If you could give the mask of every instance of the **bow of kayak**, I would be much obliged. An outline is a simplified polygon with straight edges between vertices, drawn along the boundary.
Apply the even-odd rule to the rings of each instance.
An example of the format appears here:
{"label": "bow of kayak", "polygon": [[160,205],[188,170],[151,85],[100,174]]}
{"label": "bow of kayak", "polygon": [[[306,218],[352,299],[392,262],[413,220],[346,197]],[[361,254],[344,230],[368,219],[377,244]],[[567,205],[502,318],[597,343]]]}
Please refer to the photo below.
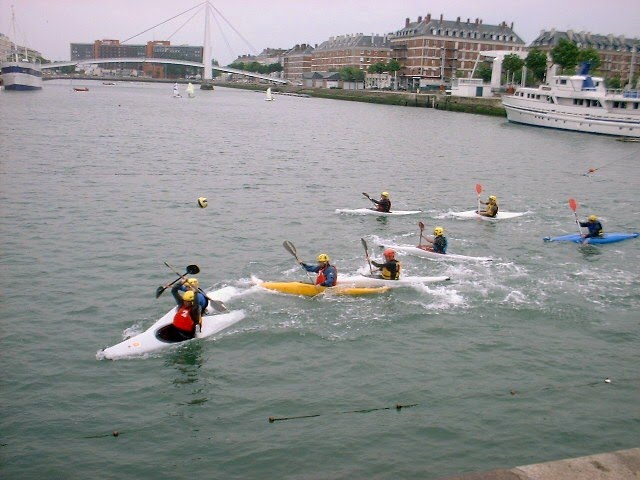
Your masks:
{"label": "bow of kayak", "polygon": [[476,218],[489,221],[514,218],[525,215],[528,212],[515,212],[499,211],[495,217],[489,217],[478,214],[474,209],[470,211],[458,212],[450,212],[451,215],[458,218],[468,219],[469,218]]}
{"label": "bow of kayak", "polygon": [[446,254],[438,253],[415,246],[397,245],[387,245],[383,248],[390,248],[396,250],[394,251],[416,256],[438,260],[466,261],[489,262],[493,260],[491,257],[478,257],[447,253]]}
{"label": "bow of kayak", "polygon": [[387,280],[379,277],[360,275],[353,276],[339,276],[338,281],[338,285],[348,285],[356,287],[369,287],[386,286],[391,288],[421,284],[449,281],[451,277],[447,276],[406,276],[396,280]]}
{"label": "bow of kayak", "polygon": [[335,212],[340,214],[363,215],[391,216],[414,215],[422,212],[418,210],[395,210],[388,212],[384,212],[375,210],[371,208],[361,208],[359,209],[336,209]]}

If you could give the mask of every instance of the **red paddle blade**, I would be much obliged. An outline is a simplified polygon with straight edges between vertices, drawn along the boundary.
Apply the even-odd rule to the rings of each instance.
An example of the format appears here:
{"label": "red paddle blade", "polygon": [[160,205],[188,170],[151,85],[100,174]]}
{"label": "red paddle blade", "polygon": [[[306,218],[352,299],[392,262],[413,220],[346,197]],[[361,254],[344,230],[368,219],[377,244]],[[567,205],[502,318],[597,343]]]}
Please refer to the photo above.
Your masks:
{"label": "red paddle blade", "polygon": [[575,214],[577,207],[577,203],[575,199],[571,198],[570,198],[568,202],[571,209]]}
{"label": "red paddle blade", "polygon": [[476,184],[475,188],[478,195],[482,192],[482,185],[478,183],[479,184]]}

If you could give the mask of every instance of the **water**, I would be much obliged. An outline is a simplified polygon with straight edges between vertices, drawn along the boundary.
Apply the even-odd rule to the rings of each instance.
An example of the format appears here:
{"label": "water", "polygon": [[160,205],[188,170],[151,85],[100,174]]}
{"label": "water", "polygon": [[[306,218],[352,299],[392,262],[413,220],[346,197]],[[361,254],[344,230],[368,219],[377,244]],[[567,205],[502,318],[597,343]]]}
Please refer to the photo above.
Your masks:
{"label": "water", "polygon": [[[577,230],[567,199],[576,198],[581,218],[595,212],[609,231],[639,231],[639,145],[608,138],[510,125],[503,119],[419,109],[281,96],[268,103],[260,93],[219,88],[214,92],[196,92],[196,99],[172,99],[170,85],[88,83],[89,93],[73,92],[70,83],[56,80],[34,94],[0,94],[2,242],[2,430],[0,474],[3,478],[330,478],[429,479],[639,446],[639,374],[640,240],[597,247],[542,243],[542,237]],[[367,268],[360,238],[379,256],[378,242],[417,243],[419,221],[444,227],[453,253],[496,257],[492,264],[450,264],[403,256],[404,272],[409,275],[451,275],[452,282],[395,290],[380,297],[307,299],[267,293],[250,285],[251,275],[268,280],[303,280],[307,278],[281,243],[290,239],[307,262],[326,251],[343,274]],[[162,262],[180,267],[199,264],[201,284],[210,289],[233,286],[237,294],[226,303],[247,318],[211,338],[136,359],[99,362],[95,352],[149,326],[173,305],[169,292],[155,300],[155,288],[175,278]],[[497,194],[502,210],[529,212],[525,216],[496,223],[454,219],[449,213],[476,207],[475,183],[482,183],[484,195]],[[361,191],[376,195],[389,190],[394,208],[424,210],[420,216],[385,218],[337,215],[335,209],[368,207]],[[210,199],[207,210],[195,206],[199,195]]]}

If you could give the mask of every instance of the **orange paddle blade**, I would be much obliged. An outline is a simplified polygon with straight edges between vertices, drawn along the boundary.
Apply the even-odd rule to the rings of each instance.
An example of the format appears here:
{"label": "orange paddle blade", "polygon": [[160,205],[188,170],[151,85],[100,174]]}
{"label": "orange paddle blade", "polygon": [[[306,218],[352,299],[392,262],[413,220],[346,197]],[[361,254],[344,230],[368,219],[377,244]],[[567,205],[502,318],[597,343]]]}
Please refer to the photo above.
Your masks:
{"label": "orange paddle blade", "polygon": [[478,183],[479,184],[476,184],[475,188],[478,195],[482,192],[482,185]]}
{"label": "orange paddle blade", "polygon": [[570,198],[568,202],[570,207],[573,212],[576,212],[577,207],[577,203],[575,199],[571,198]]}

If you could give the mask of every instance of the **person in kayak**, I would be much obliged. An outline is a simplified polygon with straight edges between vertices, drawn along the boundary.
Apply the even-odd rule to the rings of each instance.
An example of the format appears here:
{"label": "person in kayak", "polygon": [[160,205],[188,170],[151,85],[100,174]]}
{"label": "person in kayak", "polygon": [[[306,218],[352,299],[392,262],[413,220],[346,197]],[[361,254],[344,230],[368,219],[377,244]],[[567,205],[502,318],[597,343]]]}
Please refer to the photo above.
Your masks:
{"label": "person in kayak", "polygon": [[321,286],[330,287],[335,286],[337,282],[337,271],[336,267],[330,264],[330,260],[328,255],[324,253],[318,255],[317,259],[318,265],[309,265],[301,261],[300,264],[306,271],[317,273],[316,284]]}
{"label": "person in kayak", "polygon": [[432,245],[422,245],[419,247],[426,251],[431,251],[435,253],[446,254],[446,251],[448,243],[447,239],[444,235],[444,229],[440,226],[435,226],[433,233],[433,238],[427,237],[422,237]]}
{"label": "person in kayak", "polygon": [[201,307],[199,303],[196,299],[196,294],[191,286],[184,293],[180,291],[181,285],[176,284],[171,290],[178,307],[171,326],[171,336],[173,340],[178,341],[188,340],[195,337],[196,330],[196,326],[201,324]]}
{"label": "person in kayak", "polygon": [[603,227],[601,223],[596,216],[592,214],[588,218],[586,222],[579,222],[580,227],[585,227],[588,229],[588,233],[581,236],[584,238],[590,238],[601,237],[603,234]]}
{"label": "person in kayak", "polygon": [[194,290],[197,296],[198,302],[200,304],[202,313],[205,313],[209,304],[209,300],[203,293],[199,291],[199,282],[197,278],[190,277],[192,278],[183,279],[182,283],[182,287],[179,289],[183,292],[187,292],[190,288]]}
{"label": "person in kayak", "polygon": [[496,196],[492,195],[488,197],[488,201],[486,202],[478,201],[482,203],[487,206],[485,210],[479,210],[477,213],[482,216],[491,217],[496,217],[499,208],[497,202]]}
{"label": "person in kayak", "polygon": [[376,266],[381,272],[381,278],[388,280],[397,280],[400,278],[401,266],[400,262],[395,259],[395,251],[389,248],[384,250],[383,255],[385,262],[383,263],[379,263],[375,261],[371,261],[372,265]]}
{"label": "person in kayak", "polygon": [[366,194],[367,198],[376,205],[376,209],[377,211],[389,213],[391,209],[391,202],[389,198],[389,193],[385,191],[381,193],[380,200],[376,200],[370,197]]}

